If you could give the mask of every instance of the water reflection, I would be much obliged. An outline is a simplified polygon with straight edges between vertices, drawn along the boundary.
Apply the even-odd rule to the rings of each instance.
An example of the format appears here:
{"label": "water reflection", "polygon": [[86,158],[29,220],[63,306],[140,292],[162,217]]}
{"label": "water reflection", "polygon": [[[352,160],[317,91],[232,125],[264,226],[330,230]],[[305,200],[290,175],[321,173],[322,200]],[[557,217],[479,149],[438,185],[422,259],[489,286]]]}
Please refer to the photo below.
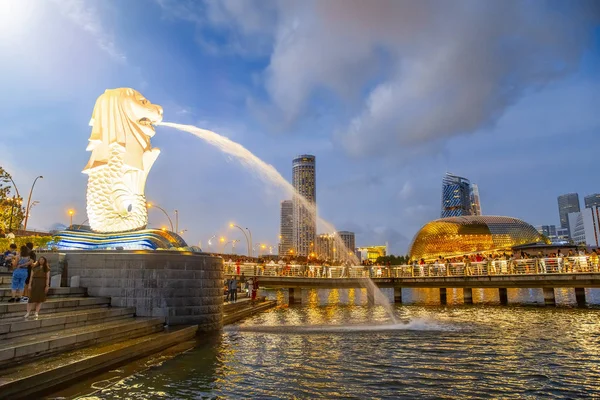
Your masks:
{"label": "water reflection", "polygon": [[[101,392],[99,397],[104,399],[205,398],[451,398],[463,397],[530,398],[549,397],[567,398],[582,397],[591,398],[600,395],[600,323],[597,309],[581,309],[565,307],[461,306],[401,305],[394,309],[408,329],[377,330],[389,320],[384,307],[349,304],[355,296],[342,292],[336,294],[305,291],[306,304],[273,309],[226,329],[218,339],[208,343],[202,337],[196,349],[157,368],[146,371]],[[539,298],[539,293],[519,290],[512,293],[513,298]],[[433,301],[435,295],[425,291],[414,298],[422,301]],[[309,334],[297,328],[319,325]],[[334,304],[320,305],[323,300],[332,300]],[[364,329],[350,329],[359,325]]]}
{"label": "water reflection", "polygon": [[[317,306],[334,305],[366,305],[368,302],[366,289],[362,288],[355,289],[302,289],[295,299],[305,305]],[[433,288],[412,289],[402,288],[402,295],[403,304],[416,305],[440,305],[440,298],[439,289]],[[534,305],[544,305],[544,300],[542,288],[524,289],[507,289],[509,304]],[[472,289],[472,296],[474,304],[500,304],[498,289],[478,289]],[[555,288],[556,304],[560,306],[573,306],[577,304],[573,288]],[[289,299],[287,290],[282,289],[276,290],[260,290],[261,295],[273,300],[277,300],[279,304],[287,304]],[[447,305],[463,305],[463,289],[457,288],[447,288]],[[594,306],[600,305],[600,289],[585,289],[587,304]],[[382,292],[390,303],[394,301],[393,289],[382,288]]]}

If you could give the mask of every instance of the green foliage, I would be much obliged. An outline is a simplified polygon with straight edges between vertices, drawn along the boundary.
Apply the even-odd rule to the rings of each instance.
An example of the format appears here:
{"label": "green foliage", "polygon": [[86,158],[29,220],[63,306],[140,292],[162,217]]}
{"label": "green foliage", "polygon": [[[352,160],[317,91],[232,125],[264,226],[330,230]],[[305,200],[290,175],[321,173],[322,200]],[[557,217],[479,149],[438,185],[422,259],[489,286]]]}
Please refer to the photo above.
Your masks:
{"label": "green foliage", "polygon": [[408,255],[404,256],[388,255],[389,256],[382,257],[378,257],[376,261],[376,263],[380,264],[387,265],[388,261],[390,262],[390,265],[405,265],[407,264],[409,260],[409,256]]}
{"label": "green foliage", "polygon": [[16,196],[16,192],[12,185],[11,176],[5,169],[0,166],[0,229],[7,232],[12,228],[13,231],[17,231],[21,227],[25,214],[22,203],[22,198]]}
{"label": "green foliage", "polygon": [[[44,247],[51,241],[57,241],[59,238],[52,236],[17,236],[14,241],[17,246],[17,249],[29,242],[33,243],[35,249],[36,248]],[[11,240],[6,238],[0,238],[0,251],[4,252],[4,251],[8,250]]]}

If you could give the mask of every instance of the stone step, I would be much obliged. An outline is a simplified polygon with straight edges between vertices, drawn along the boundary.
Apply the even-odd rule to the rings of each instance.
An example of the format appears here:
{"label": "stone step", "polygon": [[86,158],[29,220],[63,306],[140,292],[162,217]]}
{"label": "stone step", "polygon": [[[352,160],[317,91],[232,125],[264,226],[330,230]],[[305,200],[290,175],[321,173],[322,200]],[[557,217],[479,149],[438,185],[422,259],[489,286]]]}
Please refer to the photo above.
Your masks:
{"label": "stone step", "polygon": [[10,287],[10,285],[12,281],[12,274],[10,273],[3,273],[1,274],[0,275],[0,286],[6,286]]}
{"label": "stone step", "polygon": [[68,329],[47,333],[37,334],[0,341],[0,368],[18,362],[36,357],[57,353],[88,346],[120,340],[126,340],[147,335],[163,330],[163,320],[155,318],[135,318],[133,319],[121,320]]}
{"label": "stone step", "polygon": [[87,309],[41,315],[37,320],[30,319],[26,320],[22,317],[10,318],[0,320],[0,344],[2,339],[8,339],[30,335],[95,324],[133,317],[135,313],[135,307],[129,308],[103,308]]}
{"label": "stone step", "polygon": [[[16,367],[0,371],[0,399],[40,398],[42,393],[47,393],[53,388],[82,378],[91,374],[96,374],[177,345],[192,340],[197,333],[197,325],[186,327],[169,328],[164,331],[108,345],[104,344],[73,351],[23,364]],[[186,350],[189,346],[181,349]]]}
{"label": "stone step", "polygon": [[[110,305],[110,298],[104,297],[59,297],[55,298],[48,298],[41,308],[40,315],[58,312],[71,311],[81,309],[85,309],[103,307]],[[6,318],[20,317],[25,316],[27,304],[25,303],[12,303],[2,302],[0,305],[0,321]]]}
{"label": "stone step", "polygon": [[231,324],[258,313],[264,311],[277,305],[277,301],[273,300],[267,300],[260,302],[256,302],[248,306],[244,305],[238,309],[223,314],[223,325]]}
{"label": "stone step", "polygon": [[[79,287],[80,288],[62,287],[56,288],[50,288],[48,292],[47,297],[87,297],[87,289]],[[11,292],[10,288],[0,288],[0,302],[7,302],[11,297]]]}

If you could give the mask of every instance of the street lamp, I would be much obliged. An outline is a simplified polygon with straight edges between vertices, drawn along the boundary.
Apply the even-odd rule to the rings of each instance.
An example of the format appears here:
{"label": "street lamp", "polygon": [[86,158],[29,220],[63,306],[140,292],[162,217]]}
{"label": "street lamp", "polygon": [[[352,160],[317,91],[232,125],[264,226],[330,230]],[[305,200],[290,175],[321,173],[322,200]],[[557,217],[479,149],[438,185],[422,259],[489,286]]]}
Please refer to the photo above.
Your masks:
{"label": "street lamp", "polygon": [[156,204],[148,202],[147,204],[147,208],[149,209],[153,207],[154,207],[162,211],[168,219],[170,224],[171,231],[173,231],[173,223],[170,217],[166,211],[161,207]]}
{"label": "street lamp", "polygon": [[220,237],[219,241],[222,245],[222,254],[224,254],[223,251],[224,253],[224,249],[225,237]]}
{"label": "street lamp", "polygon": [[179,211],[176,209],[174,210],[176,218],[175,229],[177,231],[179,231],[178,226],[179,215]]}
{"label": "street lamp", "polygon": [[72,229],[73,223],[73,216],[75,213],[76,212],[72,209],[70,209],[69,208],[68,213],[70,217],[70,224],[69,229]]}
{"label": "street lamp", "polygon": [[212,239],[213,239],[217,236],[215,235],[214,235],[210,237],[208,241],[208,246],[210,250],[212,246]]}
{"label": "street lamp", "polygon": [[31,200],[32,193],[35,185],[38,179],[43,179],[43,176],[37,176],[34,181],[32,185],[30,191],[26,208],[26,212],[23,231],[26,231],[28,222],[30,208]]}
{"label": "street lamp", "polygon": [[234,248],[235,250],[235,244],[239,242],[241,240],[232,240],[232,249],[231,254],[235,254]]}
{"label": "street lamp", "polygon": [[251,246],[251,239],[248,238],[248,236],[244,230],[239,226],[235,224],[231,223],[230,222],[230,227],[233,228],[238,228],[243,233],[245,237],[247,242],[248,256],[251,257],[252,257]]}

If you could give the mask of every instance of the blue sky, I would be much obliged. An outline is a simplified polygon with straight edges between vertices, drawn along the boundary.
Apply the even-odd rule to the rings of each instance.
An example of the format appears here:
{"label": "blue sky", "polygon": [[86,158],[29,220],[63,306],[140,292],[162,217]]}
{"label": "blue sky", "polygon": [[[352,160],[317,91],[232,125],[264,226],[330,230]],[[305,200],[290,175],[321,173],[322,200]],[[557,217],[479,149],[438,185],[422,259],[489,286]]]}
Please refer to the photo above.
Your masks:
{"label": "blue sky", "polygon": [[[0,0],[0,164],[11,172],[21,191],[26,193],[36,175],[45,175],[37,184],[33,199],[41,202],[32,212],[29,226],[43,230],[68,221],[67,208],[76,209],[75,222],[84,222],[86,176],[80,173],[89,156],[85,149],[90,131],[88,124],[95,100],[106,88],[133,87],[164,108],[164,120],[209,128],[239,142],[291,179],[291,158],[307,152],[317,156],[317,197],[319,214],[341,230],[355,230],[358,245],[389,243],[393,253],[405,253],[412,237],[423,224],[439,216],[441,180],[447,170],[479,184],[483,214],[515,216],[533,224],[557,224],[557,195],[577,191],[581,196],[600,191],[598,176],[600,133],[600,9],[594,1],[553,2],[405,1],[192,1],[158,0],[152,1]],[[254,242],[277,244],[280,202],[286,198],[278,189],[267,187],[237,163],[190,135],[159,126],[153,143],[163,151],[151,172],[146,189],[148,199],[169,210],[180,210],[180,226],[189,244],[205,243],[214,234],[242,240],[241,233],[227,229],[230,220],[252,229]],[[150,226],[158,228],[167,224],[162,214],[150,211]]]}

